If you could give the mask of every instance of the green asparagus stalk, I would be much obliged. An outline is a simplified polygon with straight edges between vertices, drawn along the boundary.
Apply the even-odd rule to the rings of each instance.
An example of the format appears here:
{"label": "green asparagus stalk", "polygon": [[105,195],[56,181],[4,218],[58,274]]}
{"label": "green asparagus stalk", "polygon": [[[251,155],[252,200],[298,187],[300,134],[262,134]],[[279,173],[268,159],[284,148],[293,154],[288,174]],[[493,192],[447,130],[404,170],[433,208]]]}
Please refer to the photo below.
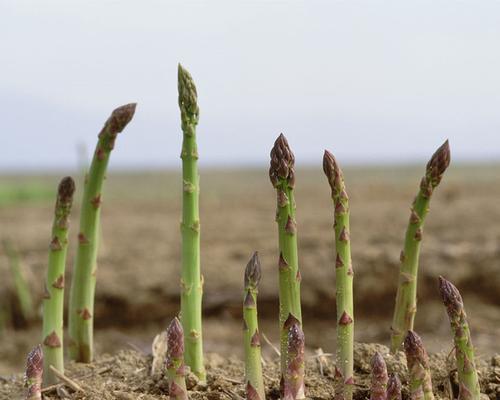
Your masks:
{"label": "green asparagus stalk", "polygon": [[372,369],[371,382],[371,391],[370,400],[387,400],[387,391],[388,377],[386,364],[382,356],[378,351],[373,356],[371,365]]}
{"label": "green asparagus stalk", "polygon": [[125,128],[134,115],[136,104],[127,104],[114,110],[99,134],[99,138],[84,188],[83,198],[81,207],[80,228],[78,236],[79,243],[78,245],[70,292],[69,321],[69,348],[71,360],[88,363],[93,360],[93,327],[94,299],[96,279],[97,259],[100,213],[102,197],[102,188],[111,151],[113,150],[117,135]]}
{"label": "green asparagus stalk", "polygon": [[244,294],[243,310],[244,328],[245,366],[245,375],[247,398],[253,398],[256,400],[265,400],[265,390],[263,380],[261,358],[260,336],[258,327],[257,302],[258,287],[261,277],[261,267],[258,253],[255,251],[245,269],[244,282],[245,289]]}
{"label": "green asparagus stalk", "polygon": [[335,265],[336,277],[337,336],[337,365],[343,378],[343,395],[337,393],[337,397],[347,400],[351,400],[354,382],[353,373],[354,319],[353,300],[353,272],[350,247],[349,203],[342,172],[333,155],[325,150],[323,161],[323,169],[331,189],[332,198],[334,205],[334,222],[336,257]]}
{"label": "green asparagus stalk", "polygon": [[451,325],[454,335],[455,352],[457,365],[459,384],[459,400],[479,400],[480,396],[480,389],[474,357],[474,349],[472,344],[469,326],[467,321],[462,298],[457,288],[450,282],[441,276],[439,278],[439,289],[450,320]]}
{"label": "green asparagus stalk", "polygon": [[167,337],[168,343],[166,360],[167,374],[169,385],[169,395],[171,400],[187,400],[188,398],[185,379],[186,371],[184,363],[184,335],[181,323],[177,318],[174,318],[169,326],[167,330]]}
{"label": "green asparagus stalk", "polygon": [[295,175],[294,166],[295,158],[284,135],[280,134],[276,140],[270,155],[271,159],[269,172],[270,180],[277,192],[277,207],[276,220],[278,225],[279,247],[279,294],[280,310],[279,314],[280,332],[281,370],[282,376],[285,372],[287,364],[288,330],[284,325],[290,314],[302,324],[300,293],[300,287],[301,277],[298,264],[297,233],[295,212],[296,208],[294,197]]}
{"label": "green asparagus stalk", "polygon": [[410,394],[411,400],[418,400],[422,399],[427,400],[434,400],[429,362],[429,358],[420,337],[414,331],[408,331],[407,335],[404,341],[404,346],[410,378]]}
{"label": "green asparagus stalk", "polygon": [[60,183],[58,189],[49,253],[48,268],[43,305],[43,328],[42,332],[44,359],[44,385],[50,385],[57,382],[57,378],[50,369],[50,365],[54,366],[59,372],[64,372],[63,341],[63,322],[65,269],[68,240],[69,217],[71,210],[75,183],[71,177],[64,177]]}
{"label": "green asparagus stalk", "polygon": [[401,382],[397,374],[396,373],[392,373],[389,377],[389,379],[387,385],[387,400],[402,400],[402,387]]}
{"label": "green asparagus stalk", "polygon": [[204,381],[206,377],[203,358],[202,323],[202,305],[203,283],[200,268],[200,231],[199,208],[199,177],[197,164],[198,156],[196,137],[196,128],[199,118],[199,108],[197,102],[197,91],[190,73],[179,64],[178,71],[178,98],[181,115],[181,125],[183,133],[183,139],[181,156],[182,162],[183,188],[182,200],[183,200],[181,229],[182,237],[181,303],[181,320],[185,336],[185,362],[197,376],[200,380]]}
{"label": "green asparagus stalk", "polygon": [[287,360],[286,369],[283,382],[283,400],[298,400],[305,399],[304,374],[304,351],[305,341],[304,334],[301,328],[300,323],[297,319],[290,314],[285,324],[288,330],[287,347]]}
{"label": "green asparagus stalk", "polygon": [[404,339],[406,332],[413,329],[414,322],[417,306],[416,296],[417,292],[417,280],[419,261],[419,255],[423,232],[424,222],[429,209],[429,205],[432,193],[439,184],[445,171],[450,164],[450,152],[448,140],[433,154],[427,165],[425,176],[421,179],[420,189],[412,205],[410,218],[405,237],[404,249],[401,253],[401,260],[400,275],[391,330],[391,351],[394,353],[399,350]]}
{"label": "green asparagus stalk", "polygon": [[26,400],[42,400],[41,388],[42,384],[43,368],[43,353],[41,345],[38,345],[30,352],[27,358],[26,368],[25,375],[25,382],[27,390]]}

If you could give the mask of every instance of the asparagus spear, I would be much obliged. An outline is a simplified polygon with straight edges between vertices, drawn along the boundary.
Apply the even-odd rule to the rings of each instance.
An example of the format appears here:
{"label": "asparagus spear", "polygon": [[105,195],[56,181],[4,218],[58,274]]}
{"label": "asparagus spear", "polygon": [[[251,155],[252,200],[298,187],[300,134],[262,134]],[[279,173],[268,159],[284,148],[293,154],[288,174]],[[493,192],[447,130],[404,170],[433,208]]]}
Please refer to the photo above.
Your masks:
{"label": "asparagus spear", "polygon": [[398,351],[404,339],[404,335],[408,330],[412,330],[417,307],[416,300],[420,245],[422,240],[424,221],[429,209],[429,205],[432,193],[439,184],[445,171],[450,164],[450,152],[448,140],[435,151],[426,167],[426,172],[421,181],[420,189],[412,205],[410,218],[405,237],[404,249],[401,253],[401,260],[400,275],[391,330],[391,349],[393,353]]}
{"label": "asparagus spear", "polygon": [[84,188],[83,198],[81,207],[80,228],[78,236],[79,241],[71,284],[69,314],[70,358],[76,361],[88,363],[93,360],[93,320],[96,277],[100,211],[102,187],[111,151],[113,150],[117,135],[125,128],[134,115],[136,104],[127,104],[114,110],[100,132],[96,148]]}
{"label": "asparagus spear", "polygon": [[389,377],[389,379],[387,385],[387,400],[402,400],[402,392],[401,394],[402,387],[401,382],[397,374],[396,373],[392,373]]}
{"label": "asparagus spear", "polygon": [[457,288],[450,282],[441,276],[439,278],[439,289],[450,320],[451,325],[454,335],[454,345],[456,357],[459,383],[459,399],[464,400],[478,400],[480,397],[480,389],[474,357],[474,349],[472,344],[469,326],[467,321],[462,298]]}
{"label": "asparagus spear", "polygon": [[198,377],[201,381],[205,381],[205,370],[203,360],[202,323],[202,304],[203,282],[200,270],[200,231],[199,208],[199,178],[197,165],[198,155],[196,139],[196,128],[199,118],[199,110],[197,102],[197,91],[190,73],[179,64],[178,69],[178,80],[179,104],[181,115],[183,138],[181,157],[182,161],[183,187],[183,205],[181,229],[182,237],[181,305],[181,319],[185,335],[185,362]]}
{"label": "asparagus spear", "polygon": [[428,356],[421,339],[414,331],[408,331],[407,335],[404,341],[404,348],[406,356],[410,377],[410,395],[412,400],[418,400],[422,399],[427,400],[434,400],[434,397],[432,389],[432,383]]}
{"label": "asparagus spear", "polygon": [[44,359],[44,385],[56,384],[57,378],[49,368],[52,364],[59,371],[64,372],[63,337],[64,280],[68,239],[69,215],[71,211],[75,183],[71,177],[64,177],[59,184],[52,229],[52,238],[49,249],[49,256],[45,295],[43,303],[43,328],[42,332]]}
{"label": "asparagus spear", "polygon": [[30,352],[27,358],[26,368],[25,375],[25,382],[27,390],[26,400],[42,400],[41,389],[42,384],[43,368],[43,353],[41,345],[38,345]]}
{"label": "asparagus spear", "polygon": [[285,323],[288,331],[287,344],[287,358],[286,369],[283,381],[283,400],[294,400],[305,399],[304,376],[304,351],[305,341],[304,334],[301,328],[300,323],[297,319],[290,314]]}
{"label": "asparagus spear", "polygon": [[290,314],[302,324],[300,293],[300,285],[301,277],[298,264],[298,256],[295,211],[296,207],[294,197],[295,175],[294,166],[295,158],[284,135],[280,134],[276,140],[270,154],[270,168],[269,172],[270,180],[277,192],[277,209],[276,220],[278,224],[279,248],[279,294],[280,310],[279,314],[280,332],[281,370],[282,376],[285,372],[287,363],[288,330],[284,325]]}
{"label": "asparagus spear", "polygon": [[387,391],[388,377],[386,364],[382,355],[378,352],[376,352],[373,357],[371,366],[372,368],[371,392],[370,399],[373,400],[387,400]]}
{"label": "asparagus spear", "polygon": [[353,363],[354,322],[353,307],[353,272],[350,248],[349,203],[342,172],[333,155],[325,149],[323,161],[323,169],[331,188],[332,198],[334,205],[334,221],[336,256],[336,296],[337,318],[337,366],[344,382],[343,387],[343,395],[339,396],[346,400],[351,400],[354,381],[353,374]]}
{"label": "asparagus spear", "polygon": [[265,390],[263,380],[261,360],[260,337],[258,328],[257,305],[257,299],[258,287],[261,277],[261,267],[257,252],[254,252],[245,269],[244,282],[245,289],[244,294],[243,310],[244,328],[245,366],[245,374],[247,398],[254,398],[257,400],[265,400]]}
{"label": "asparagus spear", "polygon": [[167,330],[168,344],[166,361],[168,381],[169,383],[169,395],[172,400],[187,400],[188,398],[185,379],[184,352],[184,335],[181,323],[177,318],[174,318],[169,326]]}

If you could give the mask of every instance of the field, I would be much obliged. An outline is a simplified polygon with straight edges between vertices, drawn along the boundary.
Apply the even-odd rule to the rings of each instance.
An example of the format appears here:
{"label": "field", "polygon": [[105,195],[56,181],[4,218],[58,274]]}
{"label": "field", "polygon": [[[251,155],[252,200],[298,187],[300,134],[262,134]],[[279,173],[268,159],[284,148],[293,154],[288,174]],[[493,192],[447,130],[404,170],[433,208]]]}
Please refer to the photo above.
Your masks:
{"label": "field", "polygon": [[[178,172],[142,172],[138,173],[112,173],[108,176],[104,196],[96,303],[96,344],[98,354],[133,348],[149,351],[153,336],[165,327],[179,309],[180,234],[180,178]],[[430,351],[452,350],[449,324],[437,290],[437,277],[441,274],[454,282],[464,297],[478,354],[486,356],[499,351],[500,319],[500,276],[498,272],[500,255],[500,165],[452,165],[433,197],[424,233],[419,281],[419,304],[416,325]],[[265,169],[217,170],[202,169],[201,188],[202,270],[204,277],[204,338],[206,351],[228,356],[242,356],[241,313],[243,270],[252,251],[259,250],[264,273],[259,295],[261,329],[270,340],[277,344],[277,242],[275,221],[275,195]],[[357,341],[387,344],[395,296],[399,258],[411,203],[424,167],[345,167],[345,175],[351,202],[351,233],[353,260]],[[335,310],[332,208],[328,184],[320,168],[304,167],[298,164],[296,194],[304,326],[308,351],[321,347],[326,353],[335,351]],[[42,278],[45,274],[54,194],[60,176],[11,176],[0,177],[0,239],[8,239],[18,250],[35,299],[39,305],[43,291]],[[6,329],[0,338],[0,375],[22,371],[25,355],[34,344],[40,341],[41,330],[39,321]],[[2,298],[15,302],[7,259],[2,252],[0,260]],[[73,211],[67,281],[71,272],[77,233],[79,204]]]}

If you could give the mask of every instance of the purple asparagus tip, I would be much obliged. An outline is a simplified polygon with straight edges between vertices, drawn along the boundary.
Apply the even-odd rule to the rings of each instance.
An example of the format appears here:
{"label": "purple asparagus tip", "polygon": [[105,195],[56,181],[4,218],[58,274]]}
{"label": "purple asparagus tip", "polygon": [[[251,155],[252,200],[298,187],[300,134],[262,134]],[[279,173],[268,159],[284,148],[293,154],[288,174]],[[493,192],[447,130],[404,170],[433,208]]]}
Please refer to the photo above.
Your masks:
{"label": "purple asparagus tip", "polygon": [[123,131],[123,130],[131,120],[133,118],[136,108],[136,103],[130,103],[119,107],[114,110],[109,118],[105,124],[105,129],[108,130],[111,135],[115,135]]}
{"label": "purple asparagus tip", "polygon": [[397,374],[396,373],[392,373],[389,377],[388,383],[387,386],[387,400],[401,400],[402,398],[402,385],[400,380]]}
{"label": "purple asparagus tip", "polygon": [[75,189],[75,183],[71,176],[67,176],[62,179],[58,187],[58,198],[61,203],[71,203]]}
{"label": "purple asparagus tip", "polygon": [[438,185],[441,180],[442,176],[449,165],[451,160],[450,149],[448,140],[446,140],[436,151],[431,158],[428,163],[426,167],[426,176],[430,179],[431,183],[434,187]]}
{"label": "purple asparagus tip", "polygon": [[382,355],[378,352],[376,352],[373,357],[371,363],[372,372],[371,389],[371,400],[386,400],[386,388],[388,379],[387,370],[386,364]]}
{"label": "purple asparagus tip", "polygon": [[405,353],[409,363],[418,362],[427,367],[428,363],[428,356],[421,339],[415,332],[410,330],[407,334],[404,341],[404,347]]}
{"label": "purple asparagus tip", "polygon": [[341,170],[335,158],[332,153],[325,149],[323,160],[323,170],[327,178],[331,188],[336,191],[341,191],[340,183],[343,179],[343,175]]}
{"label": "purple asparagus tip", "polygon": [[172,321],[167,329],[167,341],[168,343],[167,358],[182,358],[184,353],[184,348],[183,329],[179,320],[176,316]]}
{"label": "purple asparagus tip", "polygon": [[245,271],[244,282],[245,288],[256,289],[260,281],[261,277],[261,266],[257,251],[253,253],[253,254],[246,267]]}
{"label": "purple asparagus tip", "polygon": [[26,384],[28,391],[26,399],[29,400],[41,400],[41,388],[43,372],[43,351],[41,345],[37,345],[28,355],[27,359],[25,375],[26,380]]}
{"label": "purple asparagus tip", "polygon": [[271,182],[276,188],[281,180],[286,180],[289,186],[293,188],[294,187],[295,175],[294,169],[295,157],[288,144],[286,137],[281,133],[276,140],[270,154],[271,157],[269,174]]}
{"label": "purple asparagus tip", "polygon": [[463,309],[463,301],[459,291],[452,283],[441,276],[439,276],[439,290],[444,304],[450,317],[454,316]]}

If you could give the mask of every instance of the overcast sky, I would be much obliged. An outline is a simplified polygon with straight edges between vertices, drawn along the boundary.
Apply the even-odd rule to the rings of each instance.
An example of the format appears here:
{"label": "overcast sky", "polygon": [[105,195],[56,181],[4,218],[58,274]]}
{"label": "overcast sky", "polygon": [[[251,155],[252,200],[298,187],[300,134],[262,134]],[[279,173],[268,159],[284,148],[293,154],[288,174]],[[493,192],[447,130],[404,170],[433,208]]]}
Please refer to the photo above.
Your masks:
{"label": "overcast sky", "polygon": [[118,140],[110,165],[116,168],[179,166],[181,139],[176,82],[178,61],[190,70],[197,84],[201,114],[198,132],[200,161],[206,165],[267,165],[269,150],[280,131],[287,136],[299,163],[320,163],[324,147],[331,149],[343,163],[410,162],[423,161],[448,137],[455,160],[494,160],[500,157],[500,1],[417,1],[196,1],[45,1],[0,0],[0,169],[77,167],[77,144],[84,144],[91,154],[99,130],[113,108],[132,101],[138,102],[136,117]]}

